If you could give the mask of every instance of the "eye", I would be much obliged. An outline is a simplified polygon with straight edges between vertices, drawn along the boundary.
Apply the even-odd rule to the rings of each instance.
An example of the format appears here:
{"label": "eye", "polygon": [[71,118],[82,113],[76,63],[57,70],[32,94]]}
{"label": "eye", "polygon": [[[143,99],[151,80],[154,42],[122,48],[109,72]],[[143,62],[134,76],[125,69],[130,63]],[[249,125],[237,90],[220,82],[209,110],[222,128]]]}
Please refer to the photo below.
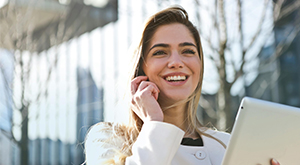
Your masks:
{"label": "eye", "polygon": [[164,51],[160,50],[156,51],[152,54],[155,56],[156,55],[162,55],[166,54]]}
{"label": "eye", "polygon": [[186,54],[194,54],[197,53],[193,50],[189,49],[186,49],[181,53]]}

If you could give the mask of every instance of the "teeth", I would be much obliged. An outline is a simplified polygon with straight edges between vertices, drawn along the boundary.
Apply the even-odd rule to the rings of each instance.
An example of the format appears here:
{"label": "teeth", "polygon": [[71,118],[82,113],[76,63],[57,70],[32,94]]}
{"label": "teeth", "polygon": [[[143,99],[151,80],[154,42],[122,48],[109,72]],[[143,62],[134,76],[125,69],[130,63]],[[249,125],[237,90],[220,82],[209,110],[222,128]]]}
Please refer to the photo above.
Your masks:
{"label": "teeth", "polygon": [[169,76],[165,78],[167,79],[165,80],[170,81],[182,81],[186,80],[186,76]]}

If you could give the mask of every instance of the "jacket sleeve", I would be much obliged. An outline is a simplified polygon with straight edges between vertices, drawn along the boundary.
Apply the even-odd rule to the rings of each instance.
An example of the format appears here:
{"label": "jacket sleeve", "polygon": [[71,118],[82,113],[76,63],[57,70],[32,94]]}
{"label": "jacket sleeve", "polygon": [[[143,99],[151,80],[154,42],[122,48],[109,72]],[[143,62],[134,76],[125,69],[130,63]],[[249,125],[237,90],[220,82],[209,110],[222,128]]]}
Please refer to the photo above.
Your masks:
{"label": "jacket sleeve", "polygon": [[125,165],[167,165],[171,164],[171,162],[179,147],[182,139],[184,135],[184,131],[174,125],[163,122],[150,121],[152,122],[146,122],[143,126],[141,131],[137,139],[132,148],[132,156],[126,158]]}

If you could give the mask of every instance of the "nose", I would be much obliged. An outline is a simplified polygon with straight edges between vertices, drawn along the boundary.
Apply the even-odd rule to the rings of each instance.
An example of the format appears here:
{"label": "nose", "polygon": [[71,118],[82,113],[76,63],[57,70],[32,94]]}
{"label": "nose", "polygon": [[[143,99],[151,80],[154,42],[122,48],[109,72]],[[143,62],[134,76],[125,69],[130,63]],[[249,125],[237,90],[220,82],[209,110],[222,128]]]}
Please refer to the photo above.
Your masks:
{"label": "nose", "polygon": [[171,55],[169,59],[168,66],[168,68],[183,68],[184,64],[181,58],[179,53],[176,51],[174,51]]}

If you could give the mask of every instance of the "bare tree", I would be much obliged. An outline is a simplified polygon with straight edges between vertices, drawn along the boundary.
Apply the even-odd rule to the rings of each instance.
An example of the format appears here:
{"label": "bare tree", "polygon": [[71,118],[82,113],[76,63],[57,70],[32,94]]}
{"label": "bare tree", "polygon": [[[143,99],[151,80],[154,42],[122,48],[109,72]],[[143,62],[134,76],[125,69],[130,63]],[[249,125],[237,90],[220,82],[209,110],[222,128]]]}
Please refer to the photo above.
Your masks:
{"label": "bare tree", "polygon": [[[17,91],[13,91],[13,95],[9,96],[14,98],[14,102],[13,109],[14,109],[21,114],[21,122],[19,126],[21,133],[21,139],[15,138],[15,134],[11,131],[12,139],[20,148],[21,154],[20,156],[22,164],[28,164],[29,153],[28,123],[29,119],[28,112],[32,103],[37,103],[43,98],[47,98],[48,94],[48,86],[52,74],[55,70],[58,60],[58,54],[57,47],[55,46],[56,50],[52,61],[48,59],[48,69],[44,73],[47,77],[45,82],[36,82],[41,88],[36,95],[29,97],[28,95],[30,88],[30,82],[32,70],[32,60],[38,53],[51,45],[57,45],[63,41],[69,39],[67,34],[73,34],[77,29],[70,28],[65,30],[66,12],[59,13],[58,19],[57,17],[58,22],[49,21],[46,26],[53,28],[46,28],[42,31],[36,31],[36,24],[43,21],[34,20],[38,18],[33,11],[37,6],[42,5],[43,1],[38,1],[30,0],[28,4],[24,7],[20,2],[10,1],[8,3],[1,11],[1,29],[0,46],[12,50],[13,50],[14,64],[15,67],[14,82],[19,81],[20,87]],[[6,82],[6,86],[13,86],[7,82]],[[45,33],[45,35],[41,35],[40,33]],[[18,93],[21,95],[14,95]],[[77,22],[75,21],[71,23]],[[49,58],[49,56],[45,55]]]}
{"label": "bare tree", "polygon": [[[18,10],[18,7],[13,2],[9,2],[5,9],[2,10],[1,16],[4,17],[1,21],[2,32],[7,34],[1,34],[1,45],[7,45],[4,47],[13,50],[14,61],[15,71],[14,81],[19,81],[20,85],[20,90],[16,93],[20,93],[19,97],[15,95],[9,96],[14,98],[14,102],[13,109],[17,110],[21,115],[21,122],[19,126],[21,133],[21,139],[16,139],[13,132],[11,133],[13,142],[14,140],[19,147],[20,147],[21,155],[20,154],[22,164],[28,164],[28,151],[29,151],[28,147],[29,143],[28,134],[28,112],[31,104],[39,101],[42,96],[47,98],[47,88],[49,80],[51,73],[55,66],[57,60],[55,60],[54,64],[49,63],[49,69],[46,74],[48,78],[46,82],[43,84],[45,87],[45,91],[40,91],[38,95],[34,97],[29,97],[25,94],[29,91],[29,85],[30,75],[32,71],[31,68],[33,56],[31,53],[25,53],[26,51],[32,52],[36,51],[37,44],[33,40],[32,13],[32,8],[27,8],[24,10]],[[32,4],[35,1],[31,1]],[[54,58],[57,59],[57,56]],[[15,93],[16,91],[12,92]]]}
{"label": "bare tree", "polygon": [[[18,81],[18,91],[14,90],[11,97],[14,97],[14,110],[20,113],[22,120],[20,125],[21,139],[14,138],[14,133],[12,132],[12,139],[19,145],[21,152],[21,160],[22,164],[28,164],[28,123],[29,119],[28,115],[31,105],[38,103],[43,98],[47,99],[49,93],[48,88],[53,72],[57,72],[56,68],[59,58],[59,45],[94,29],[103,26],[109,22],[117,20],[117,0],[110,0],[105,6],[97,7],[90,5],[86,5],[81,1],[73,0],[63,1],[67,4],[62,5],[58,1],[18,0],[11,0],[0,9],[0,48],[10,49],[13,53],[15,70],[14,77],[14,86]],[[30,88],[33,60],[33,58],[37,58],[43,55],[47,57],[47,70],[42,73],[47,76],[45,81],[35,82],[39,88],[37,93],[32,93]],[[47,51],[50,47],[54,49],[54,54],[48,54]],[[40,53],[45,50],[47,53]],[[13,87],[11,89],[17,89]]]}
{"label": "bare tree", "polygon": [[[273,31],[274,27],[279,20],[290,14],[294,11],[300,8],[300,1],[294,1],[288,5],[283,6],[284,0],[273,1],[269,0],[265,0],[261,11],[257,11],[260,18],[255,22],[256,26],[251,25],[255,31],[250,35],[245,32],[245,28],[250,20],[245,18],[245,13],[249,10],[253,10],[253,7],[244,5],[248,1],[238,0],[232,1],[216,0],[214,2],[214,12],[208,12],[213,26],[208,33],[201,30],[201,24],[200,27],[200,32],[202,37],[207,44],[212,53],[208,54],[205,54],[214,64],[217,70],[217,73],[219,88],[216,94],[216,114],[212,114],[211,108],[209,108],[210,116],[216,117],[217,121],[216,125],[218,129],[225,130],[231,127],[233,123],[232,118],[232,98],[231,91],[234,85],[240,80],[243,84],[240,90],[245,90],[246,84],[245,77],[254,69],[247,70],[245,66],[251,61],[258,57],[270,37],[274,35]],[[300,28],[298,23],[287,37],[275,47],[275,55],[262,62],[265,66],[275,61],[276,60],[295,38],[299,32]],[[230,14],[236,19],[228,19],[228,10],[233,10],[228,8],[228,6],[233,6],[235,12]],[[266,83],[257,91],[257,95],[261,95],[269,84],[270,83]],[[229,37],[232,28],[234,28],[236,37]],[[271,12],[273,16],[273,23],[268,16],[268,12]],[[278,74],[277,76],[273,76],[276,82],[278,78]],[[197,0],[197,4],[201,7],[201,3]],[[268,26],[265,22],[269,22]],[[253,54],[250,57],[249,54]]]}

